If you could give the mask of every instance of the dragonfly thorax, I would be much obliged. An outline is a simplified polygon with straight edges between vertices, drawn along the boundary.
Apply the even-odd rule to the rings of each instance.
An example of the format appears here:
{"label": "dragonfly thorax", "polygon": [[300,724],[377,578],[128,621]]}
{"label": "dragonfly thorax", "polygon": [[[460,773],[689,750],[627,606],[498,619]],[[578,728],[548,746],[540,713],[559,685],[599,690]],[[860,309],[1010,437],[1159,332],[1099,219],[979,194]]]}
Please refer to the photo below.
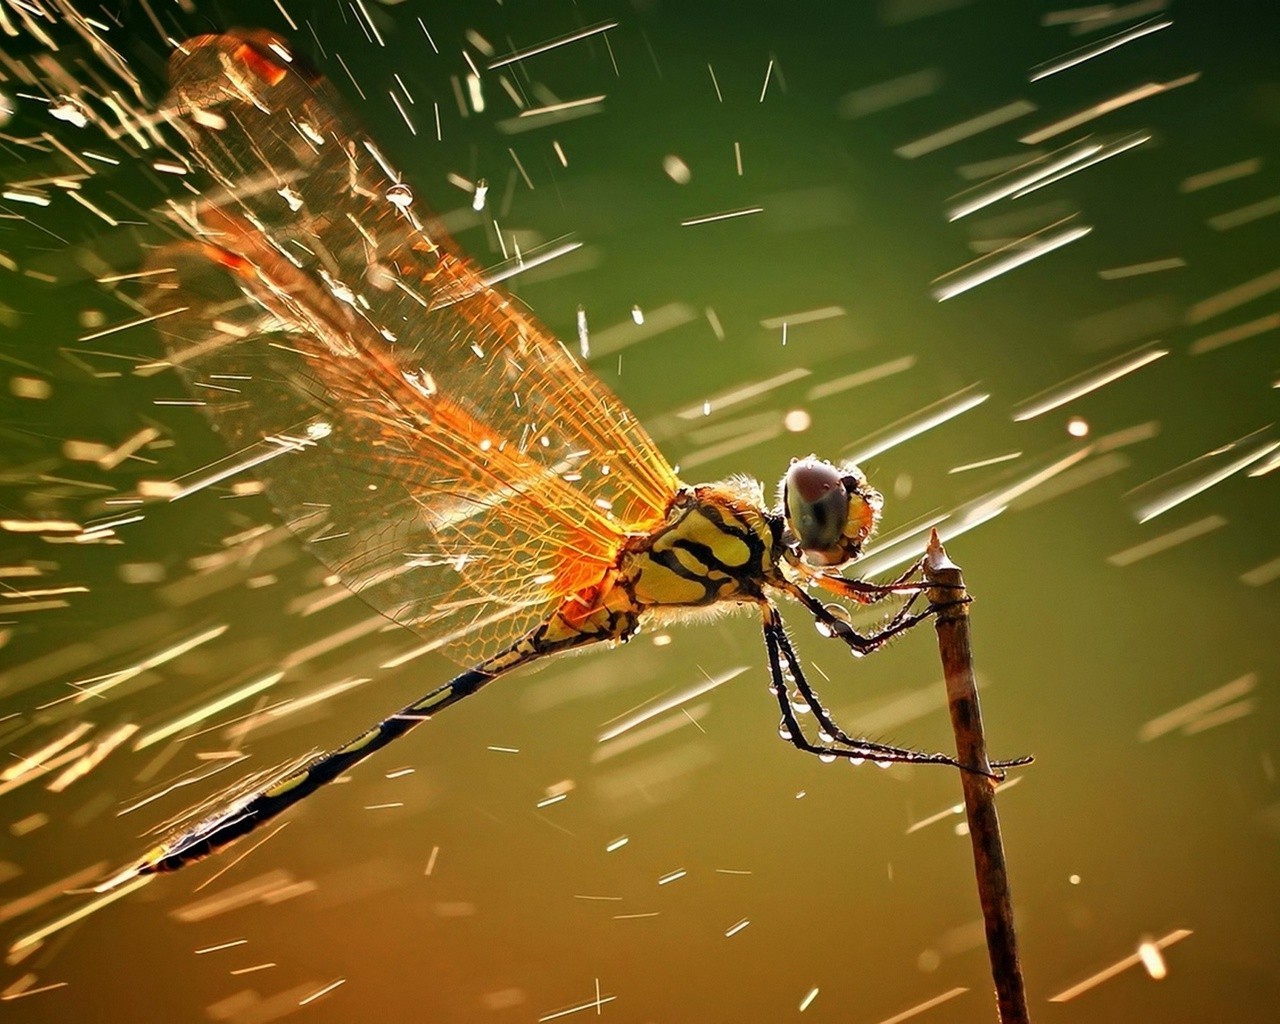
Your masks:
{"label": "dragonfly thorax", "polygon": [[781,535],[779,520],[764,509],[758,498],[758,485],[739,481],[683,488],[671,504],[665,524],[648,535],[635,538],[622,557],[619,580],[641,609],[702,607],[725,602],[753,602],[760,598],[765,583],[775,575]]}
{"label": "dragonfly thorax", "polygon": [[726,483],[681,488],[670,502],[664,522],[649,532],[633,534],[621,549],[616,564],[603,573],[601,579],[566,598],[548,624],[535,631],[530,644],[540,652],[549,653],[601,640],[624,641],[634,634],[645,614],[762,602],[766,585],[782,580],[778,562],[784,551],[782,518],[764,508],[758,484],[734,481]]}

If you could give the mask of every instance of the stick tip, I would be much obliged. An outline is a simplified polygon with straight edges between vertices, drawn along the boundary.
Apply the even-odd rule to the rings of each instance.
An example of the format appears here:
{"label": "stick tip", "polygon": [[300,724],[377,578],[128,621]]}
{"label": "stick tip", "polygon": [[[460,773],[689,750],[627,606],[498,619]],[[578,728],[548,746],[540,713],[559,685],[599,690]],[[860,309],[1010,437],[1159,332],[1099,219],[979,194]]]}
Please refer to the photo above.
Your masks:
{"label": "stick tip", "polygon": [[957,568],[947,555],[936,527],[931,532],[930,540],[926,549],[926,566],[929,571],[935,573],[943,570]]}

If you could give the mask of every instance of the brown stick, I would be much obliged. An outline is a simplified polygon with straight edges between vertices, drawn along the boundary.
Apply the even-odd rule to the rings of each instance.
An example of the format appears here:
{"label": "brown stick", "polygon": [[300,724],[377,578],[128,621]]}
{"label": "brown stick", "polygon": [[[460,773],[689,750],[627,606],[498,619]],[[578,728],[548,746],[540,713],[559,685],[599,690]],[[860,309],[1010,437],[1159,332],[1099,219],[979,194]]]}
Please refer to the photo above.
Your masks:
{"label": "brown stick", "polygon": [[925,572],[930,603],[937,611],[935,620],[959,762],[977,770],[960,772],[1000,1021],[1004,1024],[1029,1024],[1029,1015],[1018,953],[1007,870],[995,801],[995,786],[988,757],[975,678],[973,673],[970,634],[969,600],[960,568],[950,561],[935,530],[926,553]]}

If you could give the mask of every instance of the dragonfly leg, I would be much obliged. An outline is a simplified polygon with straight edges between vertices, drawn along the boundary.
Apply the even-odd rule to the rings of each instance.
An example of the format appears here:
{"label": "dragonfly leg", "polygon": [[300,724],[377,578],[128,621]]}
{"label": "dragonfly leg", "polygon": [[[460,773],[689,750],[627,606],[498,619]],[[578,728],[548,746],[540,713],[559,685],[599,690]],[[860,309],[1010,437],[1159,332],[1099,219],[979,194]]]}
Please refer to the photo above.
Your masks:
{"label": "dragonfly leg", "polygon": [[[947,755],[897,747],[850,735],[834,721],[809,682],[776,608],[767,602],[763,608],[765,641],[769,656],[772,690],[777,698],[782,716],[780,733],[798,749],[826,758],[840,757],[855,761],[870,760],[880,764],[895,763],[942,764],[1000,780],[1004,778],[1003,769],[1026,763],[1026,759],[991,763],[991,772],[968,766]],[[789,683],[794,684],[802,702],[814,716],[819,729],[819,742],[814,742],[805,734],[788,688]]]}
{"label": "dragonfly leg", "polygon": [[844,619],[835,615],[820,601],[796,584],[786,583],[778,587],[803,605],[813,616],[824,634],[841,640],[849,647],[854,655],[860,657],[874,652],[893,638],[923,621],[937,610],[934,605],[921,612],[912,613],[911,609],[922,591],[914,588],[908,598],[889,621],[881,628],[869,634],[860,633]]}
{"label": "dragonfly leg", "polygon": [[879,583],[848,577],[833,573],[816,575],[815,580],[819,586],[841,597],[859,604],[875,604],[897,594],[916,595],[924,590],[924,583],[919,579],[924,561],[923,556],[898,577],[887,583]]}
{"label": "dragonfly leg", "polygon": [[[765,641],[770,663],[771,685],[782,715],[780,734],[799,749],[826,758],[843,758],[856,761],[941,764],[971,770],[947,755],[900,748],[849,735],[833,721],[808,681],[776,607],[767,603],[762,608]],[[820,742],[811,741],[804,732],[791,696],[790,685],[794,685],[802,701],[814,715],[820,730]]]}

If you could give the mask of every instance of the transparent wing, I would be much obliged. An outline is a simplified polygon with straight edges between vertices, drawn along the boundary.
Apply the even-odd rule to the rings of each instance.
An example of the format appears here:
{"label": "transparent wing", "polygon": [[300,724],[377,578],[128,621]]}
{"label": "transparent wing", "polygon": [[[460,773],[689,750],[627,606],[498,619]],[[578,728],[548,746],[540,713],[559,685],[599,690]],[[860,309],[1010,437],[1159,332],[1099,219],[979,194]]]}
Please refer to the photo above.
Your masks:
{"label": "transparent wing", "polygon": [[167,339],[169,357],[204,401],[218,431],[257,468],[277,509],[324,563],[374,607],[466,659],[495,649],[531,628],[565,597],[600,580],[627,537],[660,523],[680,482],[632,414],[541,325],[482,278],[350,118],[327,83],[306,71],[274,36],[254,34],[197,37],[173,55],[167,111],[194,158],[216,181],[189,210],[174,210],[193,240],[163,247],[150,258],[150,307]]}

